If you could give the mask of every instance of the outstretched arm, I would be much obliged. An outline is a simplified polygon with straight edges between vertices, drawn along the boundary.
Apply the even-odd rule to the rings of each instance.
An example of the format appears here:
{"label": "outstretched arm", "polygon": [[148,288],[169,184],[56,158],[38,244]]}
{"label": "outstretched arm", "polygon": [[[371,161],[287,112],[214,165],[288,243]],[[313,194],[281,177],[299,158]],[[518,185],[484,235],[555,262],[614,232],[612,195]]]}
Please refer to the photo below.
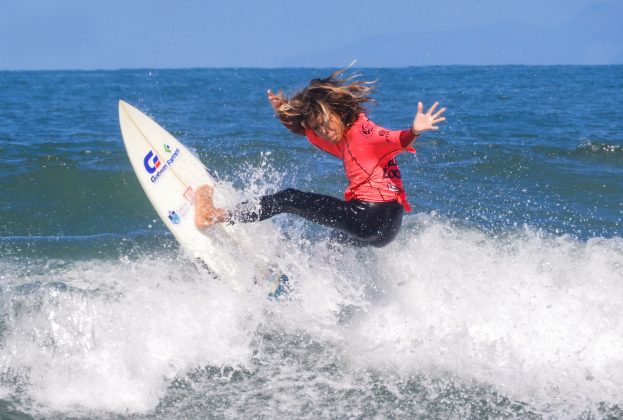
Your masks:
{"label": "outstretched arm", "polygon": [[281,90],[276,93],[278,94],[273,93],[270,89],[267,92],[267,97],[275,113],[285,127],[293,133],[301,135],[305,135],[305,131],[303,127],[295,127],[290,123],[284,120],[281,116],[279,109],[286,101],[283,97],[283,94]]}
{"label": "outstretched arm", "polygon": [[[439,129],[438,124],[446,120],[446,118],[442,116],[446,110],[445,106],[435,113],[435,111],[439,104],[438,102],[435,102],[426,113],[423,112],[424,106],[422,102],[418,102],[418,108],[411,127],[411,133],[416,137],[426,131]],[[404,148],[410,146],[415,138],[407,145],[403,145]]]}

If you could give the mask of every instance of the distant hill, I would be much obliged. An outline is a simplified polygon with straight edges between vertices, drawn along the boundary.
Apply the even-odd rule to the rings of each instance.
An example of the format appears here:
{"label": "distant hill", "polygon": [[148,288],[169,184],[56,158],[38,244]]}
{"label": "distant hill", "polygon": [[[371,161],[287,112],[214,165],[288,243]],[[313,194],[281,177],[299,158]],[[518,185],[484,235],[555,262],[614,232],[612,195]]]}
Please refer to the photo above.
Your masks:
{"label": "distant hill", "polygon": [[282,65],[310,67],[345,64],[354,59],[358,59],[358,66],[365,67],[407,66],[411,65],[488,64],[496,65],[507,64],[623,64],[623,6],[611,3],[603,3],[589,7],[564,24],[549,28],[539,28],[515,21],[505,21],[491,26],[461,31],[413,32],[370,37],[318,54],[301,54],[284,59]]}

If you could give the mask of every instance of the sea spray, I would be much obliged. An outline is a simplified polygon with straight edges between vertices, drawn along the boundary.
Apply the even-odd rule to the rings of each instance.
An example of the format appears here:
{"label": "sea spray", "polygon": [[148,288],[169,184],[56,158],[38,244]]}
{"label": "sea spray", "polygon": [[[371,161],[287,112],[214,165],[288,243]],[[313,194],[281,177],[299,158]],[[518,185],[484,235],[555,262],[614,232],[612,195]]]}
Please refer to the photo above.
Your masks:
{"label": "sea spray", "polygon": [[[261,194],[289,187],[340,197],[345,184],[340,162],[282,128],[263,96],[267,86],[295,87],[326,71],[305,69],[217,69],[96,72],[4,72],[0,77],[9,109],[1,123],[0,278],[0,417],[24,413],[45,418],[236,418],[278,417],[595,418],[623,418],[621,407],[621,228],[622,224],[621,95],[614,95],[623,67],[455,67],[365,70],[379,79],[378,106],[370,109],[372,120],[390,129],[408,126],[417,100],[437,99],[448,106],[448,125],[417,140],[418,158],[398,156],[413,213],[406,216],[399,238],[384,249],[355,249],[330,242],[330,230],[284,215],[260,223],[235,226],[239,250],[288,274],[292,288],[290,299],[274,302],[252,283],[259,267],[247,263],[236,280],[249,286],[233,293],[227,279],[215,280],[187,257],[161,223],[140,188],[123,149],[116,115],[119,97],[138,104],[194,150],[221,182],[214,198],[227,209],[245,200],[252,206]],[[601,115],[591,125],[577,115]]]}
{"label": "sea spray", "polygon": [[587,403],[622,401],[623,377],[623,304],[618,298],[623,292],[623,240],[596,238],[583,242],[564,236],[554,236],[528,230],[499,237],[490,237],[473,229],[461,228],[427,215],[418,215],[418,220],[399,241],[378,252],[378,282],[386,291],[386,296],[361,318],[349,342],[358,350],[354,359],[365,366],[377,366],[405,376],[409,373],[449,374],[491,385],[503,394],[543,409],[548,406],[552,411],[571,409],[581,411]]}
{"label": "sea spray", "polygon": [[[383,249],[355,249],[328,242],[285,239],[273,256],[279,267],[288,268],[293,291],[291,299],[276,303],[259,294],[257,287],[234,293],[225,282],[215,281],[173,250],[131,260],[71,262],[38,274],[22,274],[14,265],[5,273],[2,294],[4,324],[1,363],[4,385],[34,405],[59,412],[153,412],[170,392],[186,402],[197,398],[194,387],[175,389],[178,380],[196,381],[197,389],[235,386],[239,392],[251,393],[257,382],[281,385],[264,389],[273,406],[290,415],[300,415],[311,397],[317,406],[329,405],[331,392],[350,392],[368,400],[381,413],[389,402],[373,393],[375,385],[404,390],[429,380],[431,387],[464,385],[475,394],[484,386],[537,412],[579,414],[592,407],[621,400],[623,313],[619,299],[623,285],[623,243],[620,238],[580,241],[564,236],[554,236],[528,230],[497,237],[451,223],[435,215],[420,214],[407,218],[404,229],[395,242]],[[214,380],[204,369],[233,369],[234,378]],[[296,389],[296,399],[270,392],[290,392],[288,383]],[[427,390],[412,399],[430,402]],[[248,415],[264,413],[233,404]]]}

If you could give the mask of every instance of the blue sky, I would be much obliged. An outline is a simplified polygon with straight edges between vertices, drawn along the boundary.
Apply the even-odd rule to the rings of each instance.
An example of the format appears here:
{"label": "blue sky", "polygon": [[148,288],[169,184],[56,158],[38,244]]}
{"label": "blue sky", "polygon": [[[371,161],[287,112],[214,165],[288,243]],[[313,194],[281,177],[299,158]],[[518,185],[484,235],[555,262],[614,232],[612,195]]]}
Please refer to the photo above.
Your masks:
{"label": "blue sky", "polygon": [[434,1],[408,0],[316,0],[311,2],[280,0],[251,1],[235,0],[18,0],[3,1],[0,7],[0,69],[87,69],[221,67],[273,67],[292,66],[337,67],[358,58],[358,66],[392,66],[446,64],[623,64],[623,24],[623,3],[619,0],[441,0]]}

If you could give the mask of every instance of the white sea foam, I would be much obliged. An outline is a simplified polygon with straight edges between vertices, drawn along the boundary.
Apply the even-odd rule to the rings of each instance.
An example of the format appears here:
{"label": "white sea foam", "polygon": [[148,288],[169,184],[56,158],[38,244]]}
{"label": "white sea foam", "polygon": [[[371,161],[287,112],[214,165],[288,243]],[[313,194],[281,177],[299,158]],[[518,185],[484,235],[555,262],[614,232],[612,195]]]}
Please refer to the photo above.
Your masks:
{"label": "white sea foam", "polygon": [[3,370],[18,376],[26,385],[29,395],[39,404],[54,410],[79,409],[141,412],[154,408],[171,380],[186,369],[208,363],[216,365],[237,365],[251,357],[250,334],[256,327],[259,313],[251,302],[243,303],[244,296],[238,295],[223,283],[211,282],[209,276],[196,273],[176,261],[165,257],[130,261],[76,263],[65,271],[34,279],[14,279],[24,285],[9,289],[5,296],[9,317],[1,358]]}
{"label": "white sea foam", "polygon": [[[494,238],[475,229],[456,226],[433,215],[410,216],[397,240],[384,249],[354,249],[306,239],[304,223],[291,224],[285,238],[271,221],[243,227],[241,232],[259,236],[259,252],[289,274],[293,290],[292,299],[277,303],[264,298],[263,292],[250,286],[252,279],[238,279],[250,287],[237,293],[225,282],[218,282],[172,252],[131,259],[71,262],[43,269],[4,263],[2,284],[5,327],[0,350],[0,371],[4,372],[3,386],[45,410],[68,412],[96,411],[142,413],[156,409],[174,379],[206,366],[248,369],[258,375],[270,373],[261,394],[250,385],[242,398],[247,407],[254,407],[254,398],[272,401],[266,406],[284,412],[306,399],[323,400],[318,388],[364,390],[356,378],[362,372],[374,372],[387,380],[388,387],[418,375],[456,377],[463,381],[491,387],[506,396],[526,403],[539,412],[577,414],[599,402],[614,403],[623,401],[623,242],[621,238],[578,241],[568,237],[547,236],[528,230]],[[314,370],[313,358],[335,363],[340,375],[324,376]],[[281,341],[273,336],[273,352],[266,351],[267,332],[291,337]],[[300,363],[283,362],[291,351]],[[350,410],[358,403],[343,401]],[[223,387],[227,386],[227,378],[219,378]]]}

